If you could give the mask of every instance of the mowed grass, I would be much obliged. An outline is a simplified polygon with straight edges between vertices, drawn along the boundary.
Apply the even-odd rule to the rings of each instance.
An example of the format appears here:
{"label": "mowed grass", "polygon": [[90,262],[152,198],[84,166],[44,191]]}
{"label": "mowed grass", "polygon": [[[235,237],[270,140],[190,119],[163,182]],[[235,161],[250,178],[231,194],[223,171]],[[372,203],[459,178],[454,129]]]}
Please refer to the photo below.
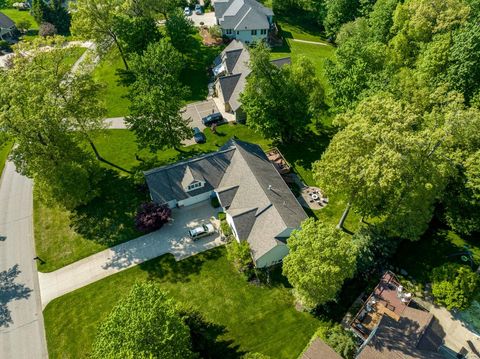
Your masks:
{"label": "mowed grass", "polygon": [[98,326],[105,318],[120,298],[128,293],[133,283],[145,280],[156,280],[181,305],[195,308],[217,327],[211,350],[222,352],[214,357],[223,358],[239,358],[242,353],[250,351],[260,352],[277,359],[291,359],[297,357],[321,323],[309,314],[299,312],[294,309],[292,296],[289,289],[280,284],[270,287],[257,286],[249,284],[233,269],[231,264],[226,258],[224,248],[218,248],[176,263],[169,254],[107,278],[56,299],[47,306],[44,312],[49,354],[50,358],[87,358]]}
{"label": "mowed grass", "polygon": [[2,174],[5,164],[13,144],[11,142],[7,142],[5,143],[0,143],[0,178]]}
{"label": "mowed grass", "polygon": [[21,21],[29,21],[31,25],[26,34],[22,35],[22,39],[27,41],[31,40],[37,36],[39,27],[37,23],[31,14],[27,11],[20,11],[16,9],[1,9],[0,12],[3,13],[15,22],[16,24]]}
{"label": "mowed grass", "polygon": [[[134,229],[134,217],[136,208],[144,201],[148,200],[147,194],[139,190],[130,177],[116,173],[105,167],[107,172],[100,184],[102,194],[90,203],[71,212],[62,207],[43,202],[38,193],[34,193],[34,222],[36,253],[45,263],[36,265],[41,272],[53,271],[112,246],[136,238],[141,234]],[[261,145],[265,150],[271,147],[269,142],[245,126],[228,124],[217,127],[217,134],[213,134],[209,129],[205,130],[207,143],[185,147],[180,152],[170,148],[153,155],[147,150],[138,148],[134,134],[128,130],[107,130],[95,136],[94,140],[101,155],[108,160],[129,170],[146,170],[154,167],[171,163],[200,154],[215,151],[235,135],[240,139]],[[136,154],[147,162],[143,163],[137,160]]]}
{"label": "mowed grass", "polygon": [[122,117],[129,114],[129,100],[125,97],[128,92],[127,88],[118,82],[119,78],[117,74],[117,69],[125,69],[124,65],[117,48],[113,46],[108,53],[104,56],[93,72],[94,79],[104,85],[104,86],[99,95],[102,99],[107,109],[107,117]]}

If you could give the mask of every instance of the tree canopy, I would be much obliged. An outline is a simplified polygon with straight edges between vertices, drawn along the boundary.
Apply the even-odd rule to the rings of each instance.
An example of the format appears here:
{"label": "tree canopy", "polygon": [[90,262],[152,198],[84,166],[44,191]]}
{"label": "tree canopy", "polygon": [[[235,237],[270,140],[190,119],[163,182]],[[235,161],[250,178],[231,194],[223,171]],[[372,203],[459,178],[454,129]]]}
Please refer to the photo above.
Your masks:
{"label": "tree canopy", "polygon": [[195,358],[191,350],[191,342],[189,329],[180,316],[173,300],[154,283],[135,283],[127,296],[121,299],[98,329],[97,335],[94,341],[91,356],[99,359],[112,358],[179,359]]}
{"label": "tree canopy", "polygon": [[332,226],[310,218],[302,223],[300,230],[293,231],[288,241],[289,253],[283,260],[283,273],[288,279],[294,288],[294,293],[303,305],[311,308],[335,299],[337,293],[342,286],[345,279],[352,277],[355,271],[356,249],[352,244],[350,236]]}
{"label": "tree canopy", "polygon": [[192,137],[192,131],[187,120],[183,119],[180,113],[181,105],[187,91],[185,86],[178,80],[183,64],[182,56],[169,42],[164,39],[159,42],[151,44],[142,56],[138,55],[132,58],[132,70],[135,80],[129,89],[130,106],[131,114],[126,118],[126,122],[130,129],[134,131],[140,144],[145,147],[149,147],[153,152],[167,148],[179,148],[183,140]]}

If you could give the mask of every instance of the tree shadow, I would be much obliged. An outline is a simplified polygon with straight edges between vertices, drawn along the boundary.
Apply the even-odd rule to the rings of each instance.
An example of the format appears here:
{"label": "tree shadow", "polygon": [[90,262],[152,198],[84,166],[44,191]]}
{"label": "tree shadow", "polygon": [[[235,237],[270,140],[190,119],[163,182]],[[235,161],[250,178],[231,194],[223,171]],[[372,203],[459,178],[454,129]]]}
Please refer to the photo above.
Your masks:
{"label": "tree shadow", "polygon": [[14,266],[7,270],[0,272],[0,327],[9,327],[13,322],[10,311],[8,308],[8,303],[17,300],[24,299],[28,299],[32,290],[23,284],[19,284],[14,282],[16,278],[21,272],[19,268],[18,264],[14,265]]}
{"label": "tree shadow", "polygon": [[201,270],[204,263],[211,260],[215,260],[221,257],[222,253],[220,248],[216,248],[190,257],[177,262],[172,254],[166,254],[156,259],[139,264],[139,268],[147,272],[149,281],[150,280],[173,283],[185,283],[190,281],[192,275],[198,274]]}
{"label": "tree shadow", "polygon": [[113,171],[105,169],[105,173],[99,184],[100,194],[87,204],[78,207],[72,211],[71,218],[72,228],[86,239],[94,241],[103,245],[110,246],[138,237],[141,234],[135,229],[134,222],[134,216],[139,205],[148,199],[147,193],[136,185],[131,177],[121,176]]}
{"label": "tree shadow", "polygon": [[239,345],[234,345],[234,340],[225,340],[221,338],[227,331],[226,327],[207,321],[198,311],[188,310],[186,312],[182,313],[190,330],[193,351],[199,354],[202,359],[237,359],[242,357],[246,352],[239,352]]}

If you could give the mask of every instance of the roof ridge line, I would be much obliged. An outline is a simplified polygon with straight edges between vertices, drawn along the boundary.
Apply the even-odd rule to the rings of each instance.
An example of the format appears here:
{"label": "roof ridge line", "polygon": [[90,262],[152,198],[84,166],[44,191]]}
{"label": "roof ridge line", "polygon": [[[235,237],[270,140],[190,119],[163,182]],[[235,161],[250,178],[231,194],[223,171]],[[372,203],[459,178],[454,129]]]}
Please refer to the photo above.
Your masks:
{"label": "roof ridge line", "polygon": [[[249,6],[249,8],[242,18],[241,18],[235,26],[234,29],[236,30],[238,26],[245,18],[250,12],[252,10],[252,6],[250,5],[246,5]],[[245,6],[246,4],[244,1]]]}

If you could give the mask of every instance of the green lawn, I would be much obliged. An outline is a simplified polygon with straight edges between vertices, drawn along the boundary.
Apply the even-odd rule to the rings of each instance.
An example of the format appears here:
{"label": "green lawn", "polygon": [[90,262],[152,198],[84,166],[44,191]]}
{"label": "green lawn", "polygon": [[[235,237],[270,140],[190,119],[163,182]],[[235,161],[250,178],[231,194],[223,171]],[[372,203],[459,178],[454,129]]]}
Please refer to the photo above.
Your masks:
{"label": "green lawn", "polygon": [[70,66],[70,67],[74,65],[77,60],[81,57],[86,50],[86,48],[80,47],[70,47],[68,50],[68,54],[65,58],[64,60],[66,65]]}
{"label": "green lawn", "polygon": [[96,67],[93,72],[93,78],[105,85],[100,94],[107,109],[107,117],[122,117],[128,115],[129,100],[124,97],[127,93],[127,88],[118,83],[118,77],[116,73],[117,69],[125,69],[118,51],[116,47],[112,47],[111,49],[104,57]]}
{"label": "green lawn", "polygon": [[3,13],[10,18],[16,23],[20,21],[26,20],[30,22],[32,24],[31,25],[26,35],[23,36],[24,39],[30,39],[38,35],[38,28],[39,28],[37,23],[31,14],[27,11],[21,11],[14,9],[1,9],[0,12]]}
{"label": "green lawn", "polygon": [[[195,36],[192,40],[191,53],[187,54],[185,67],[179,79],[186,85],[190,92],[184,100],[184,103],[196,102],[206,99],[208,92],[208,86],[209,78],[208,67],[212,64],[214,59],[221,51],[221,47],[207,47],[200,44],[200,36]],[[122,60],[116,47],[112,47],[93,72],[94,78],[105,85],[101,95],[107,108],[107,117],[121,117],[129,115],[129,101],[125,96],[128,92],[128,88],[118,83],[119,78],[117,74],[117,69],[124,69],[124,65]]]}
{"label": "green lawn", "polygon": [[0,178],[2,173],[9,153],[12,147],[12,143],[10,142],[6,142],[8,143],[0,144]]}
{"label": "green lawn", "polygon": [[292,305],[293,299],[289,290],[279,283],[271,287],[261,287],[249,284],[234,270],[225,255],[224,248],[209,251],[177,263],[169,254],[107,278],[56,299],[45,308],[44,315],[49,353],[50,358],[87,358],[97,326],[106,316],[121,296],[127,293],[134,282],[148,279],[157,281],[181,304],[192,307],[201,313],[215,325],[209,326],[208,332],[213,337],[208,347],[217,359],[239,358],[241,353],[248,351],[262,352],[276,359],[292,359],[299,355],[315,331],[322,323],[308,314],[296,311]]}

